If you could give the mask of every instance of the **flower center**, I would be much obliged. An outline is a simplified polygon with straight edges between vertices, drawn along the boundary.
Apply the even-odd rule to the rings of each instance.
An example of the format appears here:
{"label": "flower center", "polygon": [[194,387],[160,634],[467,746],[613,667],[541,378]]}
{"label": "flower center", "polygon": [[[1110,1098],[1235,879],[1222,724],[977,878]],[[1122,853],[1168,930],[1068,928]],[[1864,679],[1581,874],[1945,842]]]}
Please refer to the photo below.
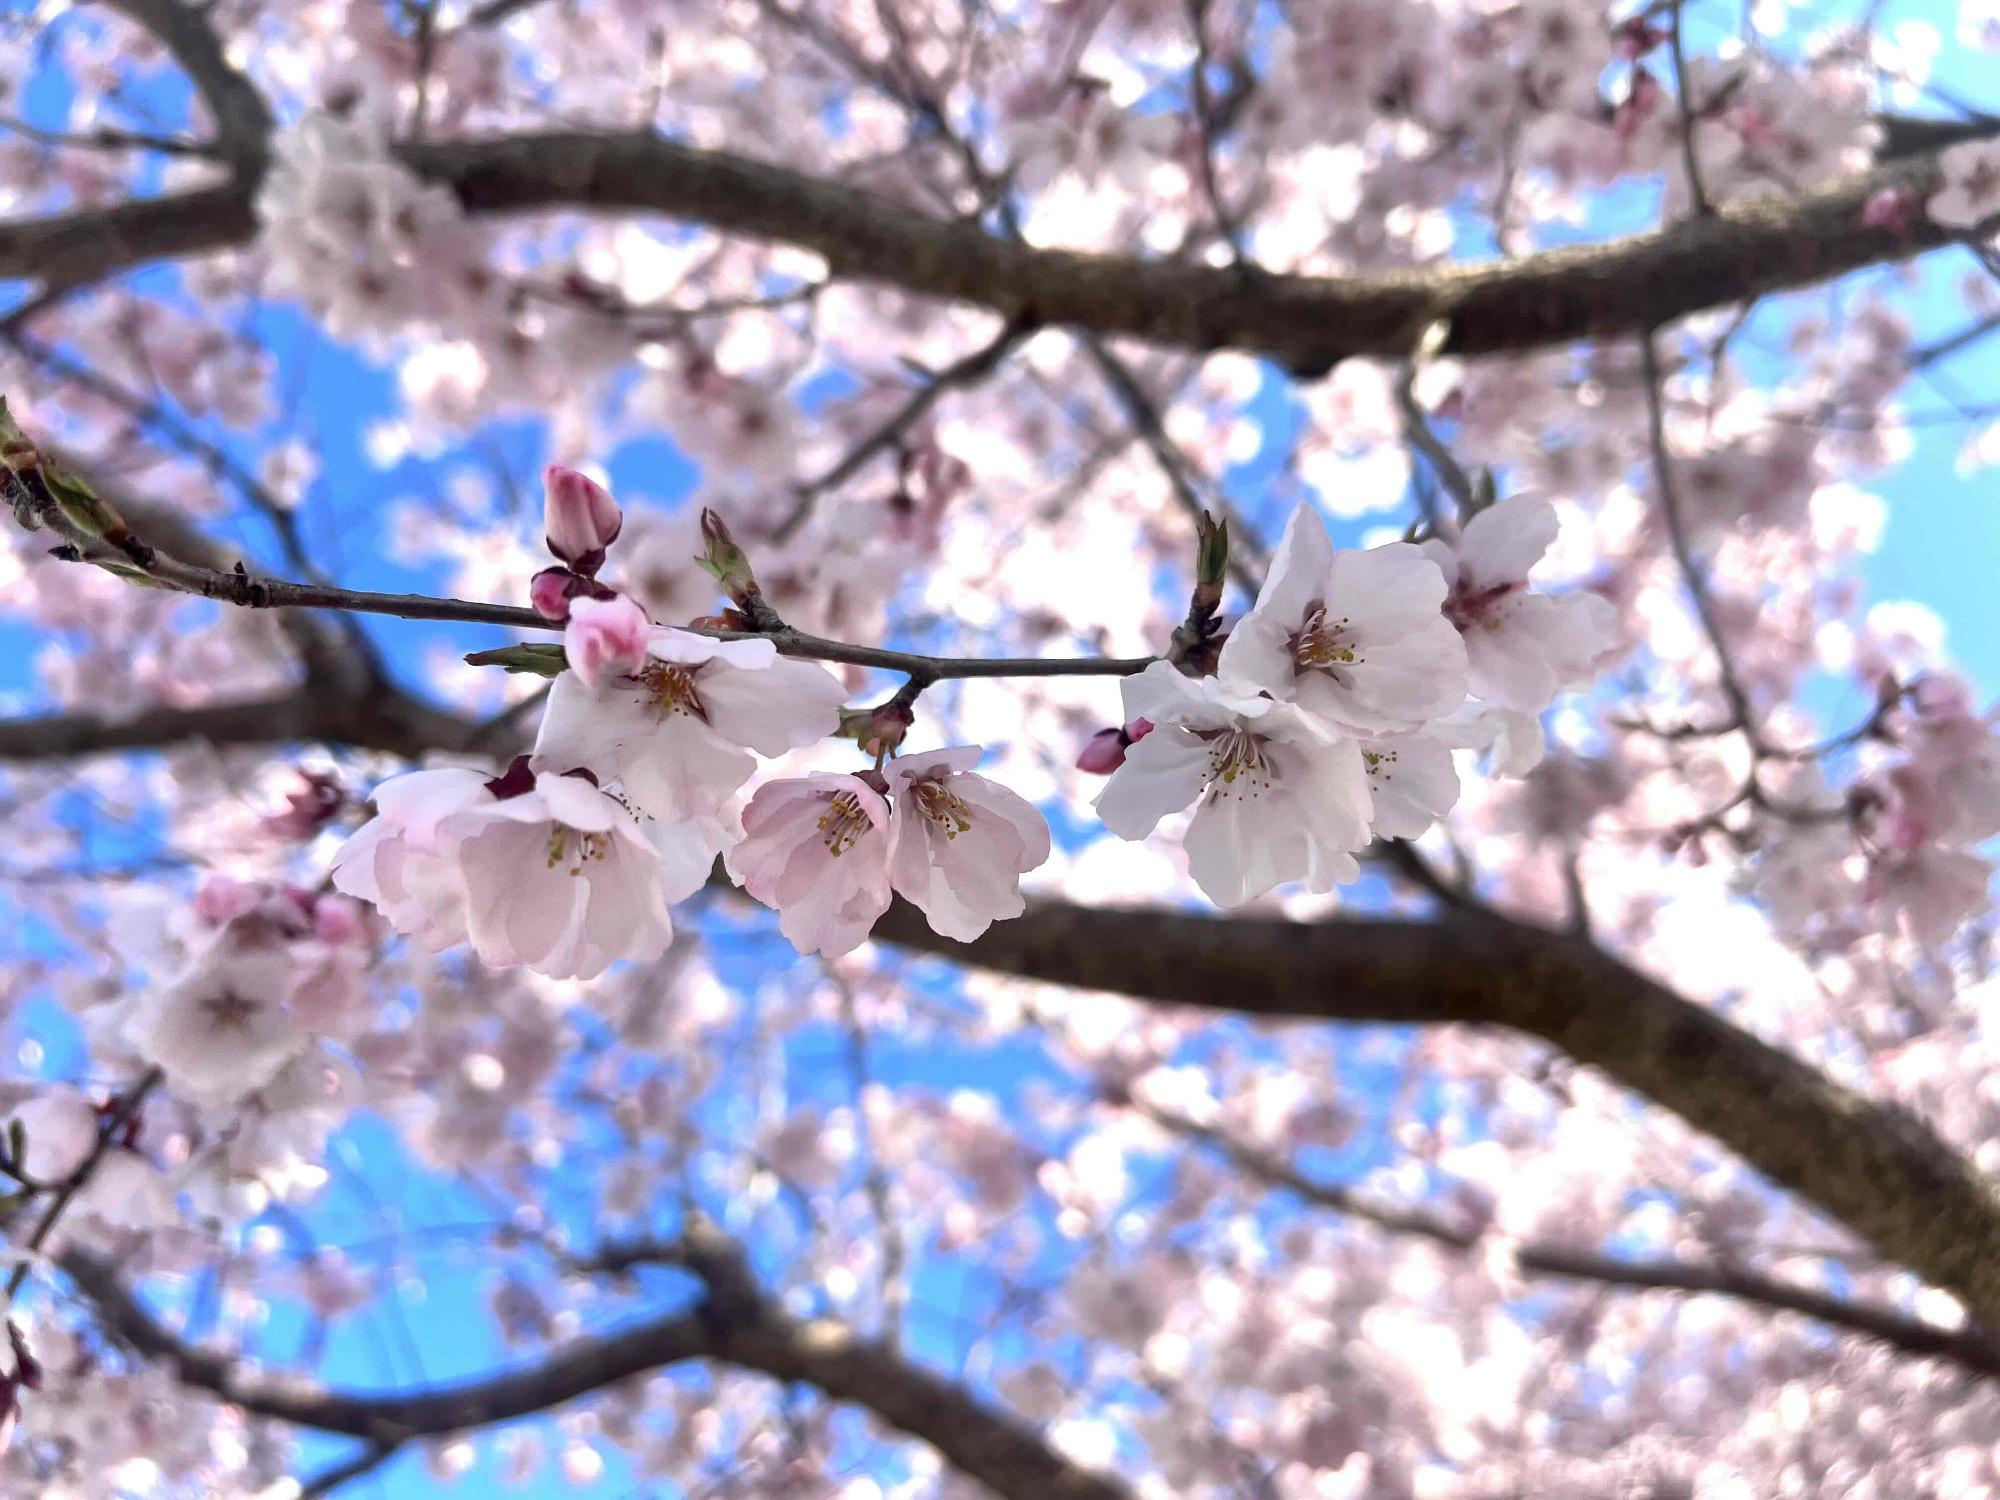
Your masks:
{"label": "flower center", "polygon": [[1455,588],[1444,603],[1443,612],[1447,620],[1462,633],[1476,625],[1492,630],[1498,629],[1503,616],[1499,606],[1526,587],[1522,582],[1508,581],[1476,590],[1462,585]]}
{"label": "flower center", "polygon": [[1209,744],[1208,778],[1211,789],[1222,795],[1258,796],[1279,778],[1280,772],[1269,756],[1267,740],[1239,727],[1217,732]]}
{"label": "flower center", "polygon": [[638,675],[653,702],[663,716],[674,713],[687,713],[706,722],[708,717],[696,686],[694,670],[682,664],[649,661]]}
{"label": "flower center", "polygon": [[972,812],[968,804],[938,781],[919,781],[911,785],[910,794],[918,811],[934,825],[941,829],[947,839],[953,839],[972,828]]}
{"label": "flower center", "polygon": [[1292,645],[1295,668],[1300,672],[1329,669],[1339,666],[1351,666],[1365,660],[1357,652],[1351,633],[1350,617],[1329,618],[1327,606],[1316,602],[1308,612],[1300,630],[1293,636]]}
{"label": "flower center", "polygon": [[552,870],[568,864],[567,873],[573,876],[581,874],[586,864],[608,858],[611,840],[607,834],[596,832],[584,832],[557,824],[550,827],[547,846],[547,868]]}
{"label": "flower center", "polygon": [[832,857],[837,858],[854,845],[871,826],[858,796],[849,790],[831,797],[827,810],[817,821],[825,846]]}
{"label": "flower center", "polygon": [[232,990],[225,990],[217,994],[204,998],[200,1003],[202,1009],[206,1012],[214,1026],[220,1029],[242,1029],[261,1008],[260,1002],[241,995]]}

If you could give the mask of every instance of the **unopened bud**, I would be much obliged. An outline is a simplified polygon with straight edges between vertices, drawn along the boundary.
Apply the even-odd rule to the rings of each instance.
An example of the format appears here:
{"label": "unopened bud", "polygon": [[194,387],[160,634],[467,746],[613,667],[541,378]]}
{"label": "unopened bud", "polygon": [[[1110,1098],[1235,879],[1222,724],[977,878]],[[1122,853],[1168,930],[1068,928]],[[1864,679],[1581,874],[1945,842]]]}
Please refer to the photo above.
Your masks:
{"label": "unopened bud", "polygon": [[1879,189],[1866,200],[1860,220],[1865,227],[1884,229],[1900,234],[1907,232],[1918,217],[1920,201],[1909,188],[1901,186],[1890,186]]}
{"label": "unopened bud", "polygon": [[571,670],[593,691],[610,678],[630,675],[645,661],[652,624],[637,604],[626,598],[618,597],[608,600],[582,599],[575,601],[564,638],[564,652]]}
{"label": "unopened bud", "polygon": [[1229,559],[1229,541],[1226,521],[1217,522],[1204,510],[1197,524],[1198,545],[1196,575],[1198,590],[1214,590],[1215,598],[1219,604],[1222,585],[1226,579]]}
{"label": "unopened bud", "polygon": [[891,701],[873,708],[843,711],[836,733],[839,737],[854,739],[864,752],[878,757],[894,753],[901,745],[914,721],[914,711],[906,704]]}
{"label": "unopened bud", "polygon": [[1109,727],[1098,731],[1091,736],[1075,763],[1078,770],[1095,775],[1109,775],[1123,765],[1129,743],[1121,728]]}
{"label": "unopened bud", "polygon": [[1122,727],[1111,727],[1097,731],[1088,742],[1076,762],[1077,768],[1089,774],[1109,775],[1123,765],[1128,749],[1152,731],[1155,726],[1146,718],[1139,718]]}
{"label": "unopened bud", "polygon": [[347,797],[338,778],[326,772],[307,771],[302,773],[300,785],[287,794],[287,806],[284,811],[267,816],[263,821],[265,830],[276,837],[301,841],[313,837],[343,809]]}
{"label": "unopened bud", "polygon": [[753,600],[761,601],[761,592],[755,578],[747,555],[735,542],[722,518],[713,509],[704,507],[699,521],[705,550],[696,562],[716,580],[723,593],[754,620],[760,611]]}
{"label": "unopened bud", "polygon": [[576,572],[590,578],[603,566],[608,548],[620,533],[623,518],[619,506],[609,492],[581,472],[559,465],[549,465],[545,471],[545,536],[549,551]]}
{"label": "unopened bud", "polygon": [[553,567],[537,573],[531,580],[529,588],[530,605],[541,617],[560,624],[569,618],[573,592],[572,584],[581,581],[565,567]]}

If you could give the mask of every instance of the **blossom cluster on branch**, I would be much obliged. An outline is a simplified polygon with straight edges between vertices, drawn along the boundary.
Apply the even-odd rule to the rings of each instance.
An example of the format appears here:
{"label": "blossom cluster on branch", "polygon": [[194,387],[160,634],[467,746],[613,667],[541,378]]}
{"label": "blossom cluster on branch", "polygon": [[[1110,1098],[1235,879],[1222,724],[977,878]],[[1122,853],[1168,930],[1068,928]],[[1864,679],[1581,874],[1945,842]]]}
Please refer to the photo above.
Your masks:
{"label": "blossom cluster on branch", "polygon": [[1990,533],[1975,483],[2000,457],[1990,360],[2000,328],[2000,117],[1981,82],[2000,14],[1632,0],[1085,0],[991,6],[972,0],[73,0],[0,19],[0,487],[18,519],[0,552],[0,1216],[10,1257],[0,1367],[0,1497],[262,1500],[445,1485],[850,1500],[1663,1496],[1953,1499],[2000,1488],[2000,1105],[1993,890],[2000,752],[1976,578]]}

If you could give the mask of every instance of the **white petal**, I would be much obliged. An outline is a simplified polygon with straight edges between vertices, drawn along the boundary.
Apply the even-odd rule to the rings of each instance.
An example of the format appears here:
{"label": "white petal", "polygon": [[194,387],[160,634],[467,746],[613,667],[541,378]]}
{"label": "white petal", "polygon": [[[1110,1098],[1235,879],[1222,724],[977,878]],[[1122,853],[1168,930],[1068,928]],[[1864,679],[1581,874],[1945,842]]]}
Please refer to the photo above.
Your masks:
{"label": "white petal", "polygon": [[1110,777],[1094,804],[1101,820],[1111,832],[1124,839],[1145,839],[1162,817],[1188,807],[1200,793],[1207,778],[1209,751],[1205,743],[1173,727],[1157,728],[1129,748],[1124,762]]}

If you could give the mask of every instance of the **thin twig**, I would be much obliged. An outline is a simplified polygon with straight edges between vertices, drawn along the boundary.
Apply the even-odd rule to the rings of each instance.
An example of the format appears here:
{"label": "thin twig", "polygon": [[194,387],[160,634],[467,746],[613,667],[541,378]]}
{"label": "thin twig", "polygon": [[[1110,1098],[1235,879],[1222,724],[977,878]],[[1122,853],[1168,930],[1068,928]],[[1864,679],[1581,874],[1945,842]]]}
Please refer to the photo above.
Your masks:
{"label": "thin twig", "polygon": [[1696,117],[1690,97],[1682,34],[1684,3],[1673,5],[1668,37],[1679,113],[1681,150],[1693,211],[1700,217],[1712,217],[1715,211],[1704,187],[1695,139]]}
{"label": "thin twig", "polygon": [[9,1303],[17,1296],[29,1275],[33,1258],[42,1248],[66,1210],[92,1178],[103,1159],[117,1144],[117,1138],[134,1117],[150,1091],[160,1083],[164,1074],[157,1066],[151,1067],[119,1101],[100,1124],[98,1135],[85,1159],[57,1189],[23,1246],[23,1254],[6,1280],[4,1296]]}
{"label": "thin twig", "polygon": [[1639,341],[1648,406],[1649,434],[1656,482],[1671,549],[1703,629],[1717,658],[1719,683],[1736,723],[1756,753],[1763,749],[1760,733],[1747,693],[1736,674],[1734,662],[1716,612],[1706,576],[1694,556],[1673,477],[1664,424],[1664,399],[1653,332],[1649,331]]}
{"label": "thin twig", "polygon": [[[529,608],[412,594],[388,594],[254,576],[245,569],[230,571],[195,566],[170,557],[130,534],[117,546],[81,530],[45,494],[28,499],[39,522],[68,543],[57,553],[68,560],[99,564],[127,574],[137,572],[153,583],[175,591],[243,608],[316,608],[425,620],[491,624],[544,632],[561,629]],[[767,639],[785,656],[887,670],[926,682],[965,678],[1088,676],[1127,676],[1142,670],[1154,658],[963,658],[926,655],[831,640],[786,627],[762,632],[687,626],[698,634],[725,641]]]}

